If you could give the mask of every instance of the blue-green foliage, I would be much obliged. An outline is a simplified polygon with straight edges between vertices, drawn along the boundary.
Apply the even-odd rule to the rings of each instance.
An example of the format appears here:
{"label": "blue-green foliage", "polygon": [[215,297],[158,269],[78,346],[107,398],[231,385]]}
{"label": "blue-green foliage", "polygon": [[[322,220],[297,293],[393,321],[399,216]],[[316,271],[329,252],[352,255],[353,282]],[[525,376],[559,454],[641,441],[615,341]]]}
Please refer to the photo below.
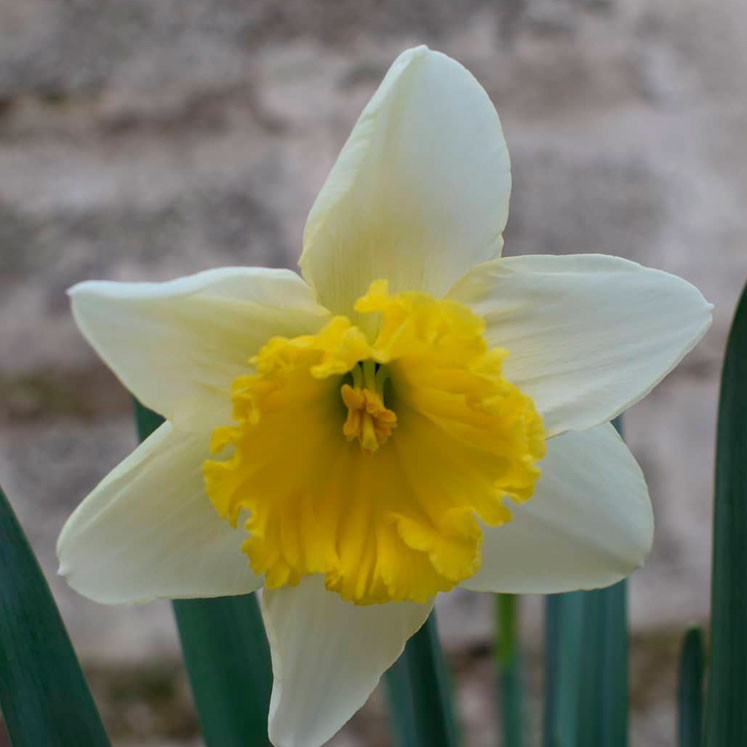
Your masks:
{"label": "blue-green foliage", "polygon": [[457,725],[451,701],[449,678],[438,640],[435,613],[432,613],[423,626],[407,643],[404,652],[386,674],[385,678],[392,716],[393,729],[398,747],[456,747],[459,743]]}
{"label": "blue-green foliage", "polygon": [[33,553],[4,493],[0,489],[0,703],[8,733],[15,747],[105,747],[109,742],[49,588]]}
{"label": "blue-green foliage", "polygon": [[722,376],[717,435],[714,512],[710,650],[705,739],[706,747],[733,747],[747,745],[747,286],[738,305],[728,341]]}
{"label": "blue-green foliage", "polygon": [[699,628],[690,628],[684,636],[679,665],[678,688],[678,713],[677,726],[679,747],[701,747],[703,734],[703,674],[704,664],[702,635]]}
{"label": "blue-green foliage", "polygon": [[627,684],[626,582],[622,581],[606,589],[548,596],[546,608],[546,677],[544,747],[624,747],[627,743]]}

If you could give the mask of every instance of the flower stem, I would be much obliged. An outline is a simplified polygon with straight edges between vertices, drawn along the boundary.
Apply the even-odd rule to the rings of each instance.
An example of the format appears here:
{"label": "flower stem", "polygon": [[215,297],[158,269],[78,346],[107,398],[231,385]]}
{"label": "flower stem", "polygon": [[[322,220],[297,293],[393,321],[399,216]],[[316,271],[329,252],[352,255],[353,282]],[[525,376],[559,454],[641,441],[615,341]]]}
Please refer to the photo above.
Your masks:
{"label": "flower stem", "polygon": [[512,594],[498,594],[495,599],[496,603],[497,630],[495,652],[500,700],[498,708],[500,716],[504,747],[523,747],[523,710],[524,709],[522,664],[518,631],[518,614],[520,597]]}
{"label": "flower stem", "polygon": [[403,653],[384,676],[389,698],[396,743],[400,747],[455,747],[459,745],[457,725],[451,700],[451,694],[447,671],[439,643],[434,611],[422,627],[408,642]]}
{"label": "flower stem", "polygon": [[678,747],[701,747],[703,734],[703,678],[704,662],[702,636],[700,628],[694,627],[688,630],[684,636],[679,663],[678,690]]}
{"label": "flower stem", "polygon": [[[628,741],[627,586],[624,580],[607,588],[549,595],[546,602],[546,657],[544,747],[626,747]],[[612,424],[622,433],[621,419],[617,418]]]}

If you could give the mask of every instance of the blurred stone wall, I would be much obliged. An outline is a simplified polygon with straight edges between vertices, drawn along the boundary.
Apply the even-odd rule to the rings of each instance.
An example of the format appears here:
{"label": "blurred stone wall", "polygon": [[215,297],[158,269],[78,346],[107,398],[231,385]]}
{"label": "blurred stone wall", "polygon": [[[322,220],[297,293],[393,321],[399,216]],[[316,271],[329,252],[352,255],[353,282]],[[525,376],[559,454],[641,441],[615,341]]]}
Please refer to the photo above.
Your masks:
{"label": "blurred stone wall", "polygon": [[[296,265],[305,216],[353,122],[396,54],[422,41],[463,61],[485,86],[501,113],[513,163],[514,189],[505,253],[600,252],[619,255],[680,274],[697,285],[716,306],[714,326],[703,342],[665,382],[626,417],[626,434],[649,479],[657,520],[656,542],[650,561],[632,580],[634,744],[672,744],[675,642],[687,623],[707,619],[713,437],[718,377],[728,323],[747,272],[747,167],[747,23],[747,10],[734,0],[713,5],[687,0],[505,0],[501,2],[273,0],[3,0],[0,15],[0,478],[38,551],[118,744],[198,744],[168,605],[107,609],[80,599],[55,578],[54,543],[64,519],[82,496],[135,445],[128,397],[76,333],[64,289],[84,278],[164,279],[223,264]],[[490,599],[463,594],[444,605],[440,624],[457,672],[469,745],[492,745],[492,677],[486,654],[491,628]],[[339,745],[387,745],[380,700],[376,699],[333,743]],[[525,627],[534,674],[537,670],[541,601],[527,601]]]}

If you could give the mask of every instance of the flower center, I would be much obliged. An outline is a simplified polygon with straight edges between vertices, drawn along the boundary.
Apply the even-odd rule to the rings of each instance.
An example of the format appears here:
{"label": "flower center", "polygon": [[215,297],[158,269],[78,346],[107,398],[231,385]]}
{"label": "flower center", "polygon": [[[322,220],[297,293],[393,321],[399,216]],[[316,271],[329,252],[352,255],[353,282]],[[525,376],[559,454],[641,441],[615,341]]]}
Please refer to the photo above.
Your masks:
{"label": "flower center", "polygon": [[326,587],[359,605],[404,600],[423,602],[474,574],[480,565],[481,524],[497,526],[512,518],[504,498],[519,503],[531,497],[539,472],[536,464],[544,454],[544,430],[531,399],[500,376],[504,349],[489,348],[483,336],[484,322],[460,304],[419,293],[387,294],[386,282],[378,281],[356,305],[356,312],[378,314],[379,331],[373,342],[344,316],[334,317],[318,334],[270,340],[250,362],[253,371],[234,380],[232,391],[234,425],[216,428],[209,444],[215,455],[230,445],[234,453],[226,460],[207,460],[203,467],[207,494],[219,514],[236,526],[243,515],[248,537],[242,546],[255,573],[264,575],[267,588],[297,583],[304,574],[324,574]]}
{"label": "flower center", "polygon": [[362,452],[372,455],[390,436],[397,423],[396,413],[384,406],[384,387],[388,374],[387,369],[370,359],[355,365],[351,371],[353,386],[346,383],[341,386],[341,397],[348,410],[347,418],[343,426],[343,433],[349,442],[358,439]]}

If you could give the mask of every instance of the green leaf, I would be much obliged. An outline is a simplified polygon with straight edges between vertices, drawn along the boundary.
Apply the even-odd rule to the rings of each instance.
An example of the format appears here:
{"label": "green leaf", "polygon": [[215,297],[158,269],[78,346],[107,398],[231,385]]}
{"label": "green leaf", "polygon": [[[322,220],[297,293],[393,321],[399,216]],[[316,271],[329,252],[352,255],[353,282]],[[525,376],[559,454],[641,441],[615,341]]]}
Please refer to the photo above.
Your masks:
{"label": "green leaf", "polygon": [[459,743],[457,726],[451,701],[450,687],[446,667],[438,640],[435,612],[433,612],[422,627],[408,642],[403,653],[395,664],[384,674],[389,698],[396,743],[400,747],[456,747]]}
{"label": "green leaf", "polygon": [[747,744],[747,591],[747,286],[745,288],[736,311],[728,341],[722,377],[717,434],[714,513],[710,647],[705,743],[709,747],[731,747]]}
{"label": "green leaf", "polygon": [[173,605],[183,651],[198,714],[206,743],[218,747],[270,745],[267,735],[267,720],[272,682],[272,673],[269,649],[258,604],[254,594],[212,599],[176,600]]}
{"label": "green leaf", "polygon": [[95,747],[110,744],[91,696],[59,613],[42,572],[4,493],[0,489],[0,701],[8,733],[14,747]]}
{"label": "green leaf", "polygon": [[622,581],[606,589],[549,596],[547,600],[546,653],[545,747],[624,747],[627,743],[627,683],[626,582]]}
{"label": "green leaf", "polygon": [[497,594],[496,599],[497,632],[495,656],[497,665],[500,698],[499,711],[504,747],[520,747],[523,743],[523,711],[524,707],[522,662],[518,632],[518,612],[520,597],[512,594]]}
{"label": "green leaf", "polygon": [[582,723],[581,736],[584,744],[599,747],[626,747],[627,739],[628,699],[627,693],[628,685],[627,656],[628,650],[627,627],[627,586],[624,580],[613,586],[592,592],[586,592],[587,615],[586,628],[588,636],[584,660],[586,671],[582,693],[587,709],[591,703],[595,719],[587,717]]}
{"label": "green leaf", "polygon": [[583,649],[584,608],[583,591],[568,594],[549,595],[546,600],[545,654],[545,690],[544,747],[576,747],[578,742],[581,688],[580,684],[583,668],[581,661]]}
{"label": "green leaf", "polygon": [[134,411],[137,433],[139,441],[142,442],[164,422],[164,418],[158,414],[140,404],[137,400],[133,399]]}
{"label": "green leaf", "polygon": [[[173,607],[194,699],[204,738],[208,747],[261,747],[270,745],[267,733],[267,720],[272,682],[271,658],[258,603],[254,594],[230,597],[173,601]],[[164,421],[161,417],[135,402],[135,413],[139,439],[143,440]]]}
{"label": "green leaf", "polygon": [[678,690],[678,747],[700,747],[703,735],[702,727],[703,715],[703,673],[704,663],[702,637],[700,628],[691,628],[684,636],[679,665]]}
{"label": "green leaf", "polygon": [[[544,747],[626,747],[628,730],[627,611],[626,581],[622,581],[605,589],[548,596],[546,607],[546,678]],[[619,417],[614,424],[621,433],[621,423]]]}

